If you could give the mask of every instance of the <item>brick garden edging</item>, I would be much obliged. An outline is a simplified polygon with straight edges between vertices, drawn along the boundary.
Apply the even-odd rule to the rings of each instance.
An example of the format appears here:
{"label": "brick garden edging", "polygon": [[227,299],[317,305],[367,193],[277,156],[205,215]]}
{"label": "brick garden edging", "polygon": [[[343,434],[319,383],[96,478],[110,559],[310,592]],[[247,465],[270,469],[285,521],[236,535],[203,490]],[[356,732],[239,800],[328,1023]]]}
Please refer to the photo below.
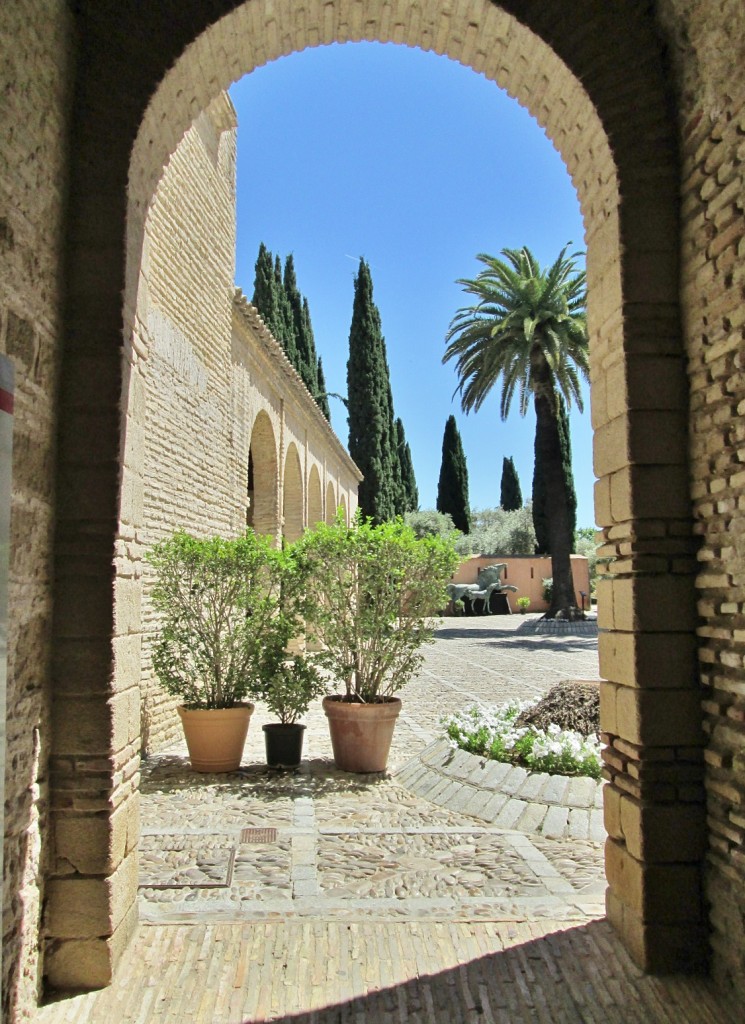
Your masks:
{"label": "brick garden edging", "polygon": [[530,772],[520,767],[486,759],[462,750],[453,750],[446,739],[438,739],[426,747],[396,773],[396,780],[411,792],[442,807],[467,814],[507,829],[554,838],[588,839],[601,842],[606,835],[603,819],[602,798],[603,783],[588,777],[571,777]]}

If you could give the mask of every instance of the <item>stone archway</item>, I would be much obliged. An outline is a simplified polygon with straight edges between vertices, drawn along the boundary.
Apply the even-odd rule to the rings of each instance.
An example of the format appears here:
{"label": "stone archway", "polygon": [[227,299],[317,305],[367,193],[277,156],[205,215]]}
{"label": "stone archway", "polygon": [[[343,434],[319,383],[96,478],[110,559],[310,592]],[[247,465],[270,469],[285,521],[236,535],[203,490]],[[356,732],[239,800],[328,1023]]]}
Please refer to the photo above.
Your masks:
{"label": "stone archway", "polygon": [[307,494],[307,526],[312,528],[318,523],[323,521],[323,511],[322,492],[320,476],[317,466],[314,464],[311,468],[308,481]]}
{"label": "stone archway", "polygon": [[305,523],[304,508],[304,492],[300,457],[295,443],[290,443],[285,459],[283,479],[283,526],[282,533],[283,539],[289,543],[296,542],[302,535]]}
{"label": "stone archway", "polygon": [[279,480],[277,458],[277,446],[273,428],[269,416],[262,410],[257,416],[252,429],[249,453],[249,465],[247,473],[247,525],[253,528],[256,532],[275,538],[279,537]]}
{"label": "stone archway", "polygon": [[[289,1],[181,0],[177,17],[163,4],[138,13],[137,31],[115,4],[84,7],[79,16],[80,51],[69,216],[67,346],[62,380],[55,639],[57,655],[52,753],[55,787],[91,793],[71,829],[63,813],[53,820],[56,845],[64,838],[66,858],[47,883],[48,922],[47,973],[61,987],[104,984],[135,923],[136,874],[136,772],[138,717],[139,556],[138,544],[121,542],[137,534],[142,427],[137,297],[148,279],[141,257],[145,217],[158,177],[191,120],[231,81],[268,60],[310,45],[367,38],[430,47],[483,72],[529,108],[561,151],[579,194],[587,232],[597,519],[606,532],[603,553],[614,561],[601,588],[603,715],[611,746],[607,810],[609,914],[639,962],[651,969],[697,963],[705,943],[699,885],[701,850],[683,841],[702,820],[701,797],[687,801],[674,779],[663,787],[659,775],[671,762],[695,776],[701,739],[694,659],[694,615],[686,454],[687,411],[677,292],[677,160],[656,29],[645,7],[620,18],[606,3],[584,0],[558,21],[541,0],[507,0],[501,6],[478,0],[464,9],[434,0],[415,5],[343,0],[300,8]],[[109,763],[92,789],[88,763]],[[81,920],[72,909],[82,901],[97,911]],[[96,376],[97,394],[86,394],[82,383]],[[125,359],[121,360],[122,288]],[[118,42],[118,60],[111,60],[111,40]],[[665,843],[654,842],[665,822]]]}

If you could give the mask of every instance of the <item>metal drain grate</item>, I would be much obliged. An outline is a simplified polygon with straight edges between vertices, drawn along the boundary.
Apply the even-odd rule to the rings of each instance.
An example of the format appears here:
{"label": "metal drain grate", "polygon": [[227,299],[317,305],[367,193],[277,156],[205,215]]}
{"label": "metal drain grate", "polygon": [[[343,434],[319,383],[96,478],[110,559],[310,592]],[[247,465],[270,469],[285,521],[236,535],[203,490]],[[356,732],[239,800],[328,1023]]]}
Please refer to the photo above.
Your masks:
{"label": "metal drain grate", "polygon": [[244,828],[240,834],[240,843],[252,843],[256,844],[277,842],[277,828]]}

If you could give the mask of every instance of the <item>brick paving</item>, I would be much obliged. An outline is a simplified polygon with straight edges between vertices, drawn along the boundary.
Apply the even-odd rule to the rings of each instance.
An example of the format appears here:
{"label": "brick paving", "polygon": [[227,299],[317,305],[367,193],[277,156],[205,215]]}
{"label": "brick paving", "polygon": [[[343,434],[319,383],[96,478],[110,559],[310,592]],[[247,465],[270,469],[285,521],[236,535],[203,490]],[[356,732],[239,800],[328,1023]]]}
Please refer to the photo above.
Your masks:
{"label": "brick paving", "polygon": [[261,724],[268,716],[260,706],[252,721],[242,770],[229,776],[195,776],[181,747],[147,760],[143,771],[140,928],[113,985],[106,990],[51,1003],[38,1012],[39,1024],[197,1022],[232,1024],[276,1020],[312,1022],[572,1022],[619,1021],[701,1024],[734,1022],[704,979],[647,979],[632,965],[603,918],[602,834],[598,830],[598,788],[592,781],[537,777],[452,753],[440,739],[439,717],[475,700],[491,703],[542,695],[558,679],[597,677],[597,640],[592,630],[535,633],[531,620],[516,617],[445,620],[418,676],[406,688],[387,775],[351,776],[334,769],[323,712],[315,708],[307,720],[306,757],[299,772],[270,772],[263,763]]}

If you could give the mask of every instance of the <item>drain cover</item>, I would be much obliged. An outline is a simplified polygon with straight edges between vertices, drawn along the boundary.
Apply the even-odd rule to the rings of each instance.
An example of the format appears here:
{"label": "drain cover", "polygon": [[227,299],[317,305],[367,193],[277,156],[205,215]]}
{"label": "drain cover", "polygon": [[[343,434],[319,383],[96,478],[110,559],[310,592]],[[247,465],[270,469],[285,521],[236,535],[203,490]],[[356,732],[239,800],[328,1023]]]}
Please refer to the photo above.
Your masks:
{"label": "drain cover", "polygon": [[241,831],[240,838],[240,843],[252,843],[256,844],[263,843],[272,843],[277,841],[277,828],[245,828]]}

